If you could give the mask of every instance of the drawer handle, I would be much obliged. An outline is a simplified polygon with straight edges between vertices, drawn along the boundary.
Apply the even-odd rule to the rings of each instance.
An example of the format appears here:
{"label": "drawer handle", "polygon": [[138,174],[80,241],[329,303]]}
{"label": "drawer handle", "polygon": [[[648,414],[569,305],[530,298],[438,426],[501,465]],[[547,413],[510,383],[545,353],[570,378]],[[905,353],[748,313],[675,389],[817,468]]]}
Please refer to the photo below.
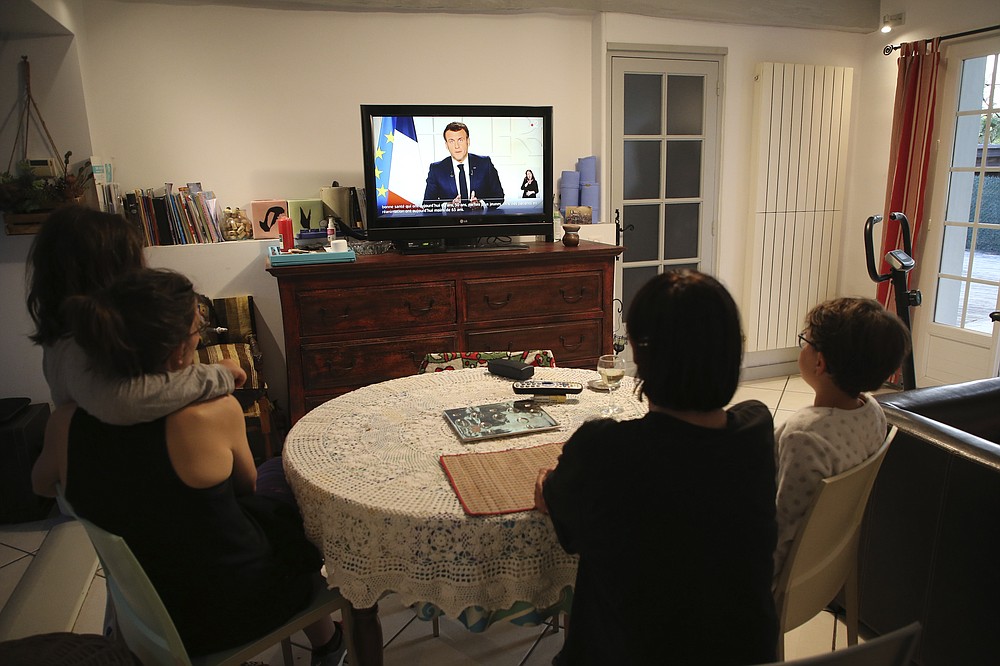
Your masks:
{"label": "drawer handle", "polygon": [[430,299],[430,300],[426,308],[414,308],[412,304],[408,301],[404,301],[404,305],[408,310],[411,316],[417,316],[424,315],[430,312],[433,308],[435,303],[434,299]]}
{"label": "drawer handle", "polygon": [[[350,314],[349,312],[350,306],[348,303],[344,308],[343,314],[336,314],[330,313],[330,318],[345,319],[349,318]],[[319,312],[320,318],[325,321],[328,315],[328,310],[324,307],[320,307]]]}
{"label": "drawer handle", "polygon": [[564,349],[570,350],[574,350],[580,347],[584,342],[584,336],[581,334],[577,343],[573,344],[568,344],[564,336],[560,335],[559,339],[561,344]]}
{"label": "drawer handle", "polygon": [[325,359],[323,363],[325,369],[328,374],[332,374],[335,372],[341,372],[353,370],[355,366],[355,360],[352,356],[349,360],[350,364],[346,366],[334,366],[330,359]]}
{"label": "drawer handle", "polygon": [[567,294],[565,289],[560,288],[560,293],[565,303],[576,303],[580,301],[584,298],[584,288],[580,286],[579,291],[579,295],[574,297]]}
{"label": "drawer handle", "polygon": [[506,299],[502,302],[497,302],[491,301],[488,294],[484,296],[484,300],[489,307],[493,309],[499,309],[504,307],[509,304],[512,298],[512,294],[507,292]]}

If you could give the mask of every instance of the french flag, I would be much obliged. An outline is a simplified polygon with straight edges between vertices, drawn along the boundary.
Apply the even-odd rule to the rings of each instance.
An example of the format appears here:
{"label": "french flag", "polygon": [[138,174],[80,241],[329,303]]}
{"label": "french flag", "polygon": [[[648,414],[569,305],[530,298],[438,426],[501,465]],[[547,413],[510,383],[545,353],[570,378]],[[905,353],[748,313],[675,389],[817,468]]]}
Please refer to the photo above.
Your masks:
{"label": "french flag", "polygon": [[389,206],[391,211],[420,210],[422,202],[426,175],[426,166],[421,163],[415,126],[412,117],[383,117],[376,147],[375,165],[376,169],[377,202],[380,207]]}

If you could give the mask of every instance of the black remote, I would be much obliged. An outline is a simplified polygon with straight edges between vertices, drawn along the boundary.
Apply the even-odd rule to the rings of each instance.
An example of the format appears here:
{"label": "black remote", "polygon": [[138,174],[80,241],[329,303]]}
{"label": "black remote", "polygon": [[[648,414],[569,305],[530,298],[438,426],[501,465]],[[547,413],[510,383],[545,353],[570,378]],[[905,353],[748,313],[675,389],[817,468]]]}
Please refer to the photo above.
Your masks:
{"label": "black remote", "polygon": [[532,380],[531,380],[526,380],[512,383],[514,394],[521,394],[548,395],[560,395],[580,393],[583,388],[583,384],[576,382]]}

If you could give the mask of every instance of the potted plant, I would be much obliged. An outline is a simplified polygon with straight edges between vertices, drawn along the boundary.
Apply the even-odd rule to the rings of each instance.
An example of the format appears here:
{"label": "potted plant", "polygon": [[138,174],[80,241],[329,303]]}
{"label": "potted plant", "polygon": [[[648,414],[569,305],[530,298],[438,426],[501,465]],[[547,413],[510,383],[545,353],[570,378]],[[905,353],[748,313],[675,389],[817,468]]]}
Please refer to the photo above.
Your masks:
{"label": "potted plant", "polygon": [[86,161],[74,174],[69,168],[69,159],[73,152],[67,151],[64,156],[61,175],[42,175],[35,173],[27,161],[20,161],[13,172],[7,171],[0,173],[0,209],[4,214],[8,234],[34,233],[41,222],[53,209],[69,204],[81,202],[87,186],[92,178],[92,173]]}

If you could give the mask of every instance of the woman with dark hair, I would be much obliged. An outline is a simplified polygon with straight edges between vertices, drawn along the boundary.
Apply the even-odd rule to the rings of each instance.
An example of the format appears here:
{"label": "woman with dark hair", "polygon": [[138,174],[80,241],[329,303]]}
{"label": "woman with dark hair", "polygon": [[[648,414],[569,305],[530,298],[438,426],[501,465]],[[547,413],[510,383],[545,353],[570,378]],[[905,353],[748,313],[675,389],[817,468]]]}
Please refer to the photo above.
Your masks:
{"label": "woman with dark hair", "polygon": [[532,170],[529,169],[525,171],[525,176],[522,182],[521,188],[522,192],[522,198],[536,198],[539,191],[538,183],[533,174]]}
{"label": "woman with dark hair", "polygon": [[148,421],[167,414],[189,403],[230,393],[247,378],[237,362],[229,360],[216,364],[198,364],[175,373],[158,373],[128,378],[110,377],[100,365],[91,362],[70,336],[71,322],[61,308],[69,297],[89,294],[111,284],[119,275],[144,267],[143,243],[138,231],[120,216],[77,206],[68,206],[56,210],[44,222],[34,240],[27,265],[27,307],[36,329],[30,339],[43,347],[43,371],[56,406],[73,401],[107,423],[124,424]]}
{"label": "woman with dark hair", "polygon": [[639,394],[649,400],[649,413],[641,419],[620,422],[606,419],[585,422],[567,441],[555,470],[541,470],[536,486],[536,507],[549,513],[562,547],[580,556],[572,609],[560,666],[584,664],[759,664],[776,660],[777,620],[771,591],[772,555],[776,537],[774,497],[773,420],[766,405],[750,400],[727,407],[738,386],[743,347],[739,313],[732,297],[715,278],[687,269],[656,275],[635,294],[626,319],[635,362]]}
{"label": "woman with dark hair", "polygon": [[[124,538],[156,588],[190,654],[197,655],[239,645],[272,630],[309,602],[321,563],[320,555],[305,537],[300,516],[282,474],[280,457],[269,460],[260,471],[269,473],[269,489],[257,488],[258,475],[246,437],[242,411],[235,397],[225,396],[191,405],[153,421],[127,426],[108,425],[72,403],[58,408],[48,423],[44,448],[32,473],[36,493],[53,497],[58,482],[77,514]],[[110,375],[124,379],[185,369],[192,365],[202,326],[191,281],[172,271],[145,269],[124,275],[105,289],[69,299],[62,310],[80,347]],[[328,617],[305,629],[314,648],[313,663],[341,664],[346,650],[339,627]]]}

